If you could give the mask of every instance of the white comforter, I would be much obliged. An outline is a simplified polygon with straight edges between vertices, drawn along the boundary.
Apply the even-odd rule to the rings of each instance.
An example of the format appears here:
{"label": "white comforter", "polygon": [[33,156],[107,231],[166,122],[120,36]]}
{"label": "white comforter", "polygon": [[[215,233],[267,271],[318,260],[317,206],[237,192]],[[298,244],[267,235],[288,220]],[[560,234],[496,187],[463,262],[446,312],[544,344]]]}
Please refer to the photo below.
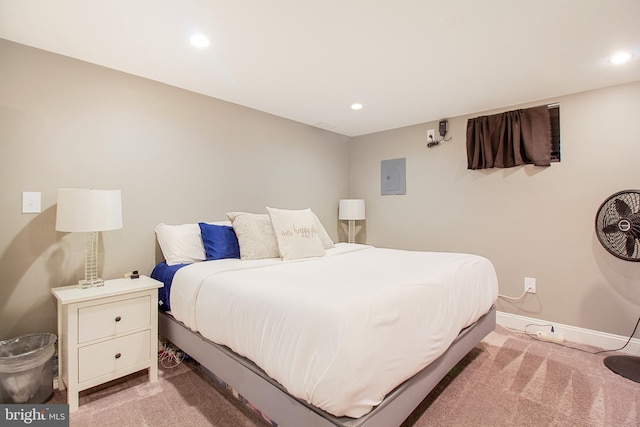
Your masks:
{"label": "white comforter", "polygon": [[251,359],[271,377],[281,383],[291,394],[336,416],[360,417],[377,405],[393,388],[425,367],[444,352],[463,328],[473,323],[488,311],[497,298],[497,279],[492,262],[480,256],[456,253],[420,252],[377,248],[363,245],[338,244],[323,257],[285,262],[277,259],[246,261],[231,259],[197,263],[180,269],[174,277],[170,299],[172,315],[211,341],[228,346],[237,353]]}

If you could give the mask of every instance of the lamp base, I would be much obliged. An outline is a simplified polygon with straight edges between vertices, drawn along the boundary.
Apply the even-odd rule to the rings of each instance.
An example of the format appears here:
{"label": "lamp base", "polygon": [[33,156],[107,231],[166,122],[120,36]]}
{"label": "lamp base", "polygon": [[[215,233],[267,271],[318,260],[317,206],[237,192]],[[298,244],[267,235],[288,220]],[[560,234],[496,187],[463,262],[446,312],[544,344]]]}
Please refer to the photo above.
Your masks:
{"label": "lamp base", "polygon": [[97,279],[83,279],[78,282],[78,287],[82,289],[105,286],[104,285],[104,280],[99,278],[95,278]]}
{"label": "lamp base", "polygon": [[94,232],[85,232],[85,278],[80,280],[78,284],[79,288],[83,289],[104,286],[104,280],[98,277],[98,249],[99,233],[95,230]]}
{"label": "lamp base", "polygon": [[355,243],[355,221],[353,220],[348,220],[348,243]]}
{"label": "lamp base", "polygon": [[640,357],[634,356],[609,356],[604,359],[604,365],[617,374],[634,381],[640,383]]}

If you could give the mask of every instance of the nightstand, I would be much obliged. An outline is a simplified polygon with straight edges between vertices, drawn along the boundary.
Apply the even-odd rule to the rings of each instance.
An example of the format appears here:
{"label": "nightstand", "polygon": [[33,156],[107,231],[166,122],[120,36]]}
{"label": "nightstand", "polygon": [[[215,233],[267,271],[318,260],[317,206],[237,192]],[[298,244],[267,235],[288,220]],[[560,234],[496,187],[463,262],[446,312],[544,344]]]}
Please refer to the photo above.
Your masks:
{"label": "nightstand", "polygon": [[163,287],[163,283],[145,276],[141,276],[137,279],[124,278],[104,281],[104,286],[82,289],[76,285],[53,288],[52,292],[57,300],[58,324],[58,354],[59,390],[68,389],[69,412],[73,412],[78,408],[79,392],[98,385],[143,369],[148,369],[149,381],[157,381],[158,309],[157,288]]}

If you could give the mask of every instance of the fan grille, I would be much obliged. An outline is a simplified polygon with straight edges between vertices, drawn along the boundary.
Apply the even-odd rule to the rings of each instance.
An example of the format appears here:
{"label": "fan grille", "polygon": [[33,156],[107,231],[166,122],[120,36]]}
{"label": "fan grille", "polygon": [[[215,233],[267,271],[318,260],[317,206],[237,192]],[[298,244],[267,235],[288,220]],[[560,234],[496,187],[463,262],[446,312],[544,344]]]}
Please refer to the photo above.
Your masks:
{"label": "fan grille", "polygon": [[640,191],[636,190],[626,190],[614,194],[602,203],[597,213],[595,226],[598,239],[605,249],[613,255],[619,258],[630,261],[640,261]]}

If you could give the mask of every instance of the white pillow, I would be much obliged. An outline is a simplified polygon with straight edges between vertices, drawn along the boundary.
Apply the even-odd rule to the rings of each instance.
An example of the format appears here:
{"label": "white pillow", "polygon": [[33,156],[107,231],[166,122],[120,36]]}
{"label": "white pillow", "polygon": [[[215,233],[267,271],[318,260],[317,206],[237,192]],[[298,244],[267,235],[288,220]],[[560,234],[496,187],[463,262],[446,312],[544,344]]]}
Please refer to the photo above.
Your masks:
{"label": "white pillow", "polygon": [[287,260],[310,257],[323,256],[325,251],[319,236],[316,222],[317,218],[313,212],[309,209],[299,210],[287,210],[266,207],[277,239],[280,255],[283,260]]}
{"label": "white pillow", "polygon": [[191,263],[205,260],[205,253],[199,226],[198,224],[167,225],[162,223],[156,226],[155,230],[157,238],[166,262],[169,265]]}
{"label": "white pillow", "polygon": [[315,213],[312,212],[315,218],[316,226],[318,233],[320,239],[322,243],[324,249],[329,249],[335,247],[335,245],[324,227]]}
{"label": "white pillow", "polygon": [[206,224],[217,225],[232,226],[231,221],[227,220],[221,220],[223,221],[206,222]]}
{"label": "white pillow", "polygon": [[241,259],[246,260],[251,260],[267,258],[279,258],[278,243],[268,214],[257,214],[242,212],[230,212],[226,214],[230,221],[238,239]]}

